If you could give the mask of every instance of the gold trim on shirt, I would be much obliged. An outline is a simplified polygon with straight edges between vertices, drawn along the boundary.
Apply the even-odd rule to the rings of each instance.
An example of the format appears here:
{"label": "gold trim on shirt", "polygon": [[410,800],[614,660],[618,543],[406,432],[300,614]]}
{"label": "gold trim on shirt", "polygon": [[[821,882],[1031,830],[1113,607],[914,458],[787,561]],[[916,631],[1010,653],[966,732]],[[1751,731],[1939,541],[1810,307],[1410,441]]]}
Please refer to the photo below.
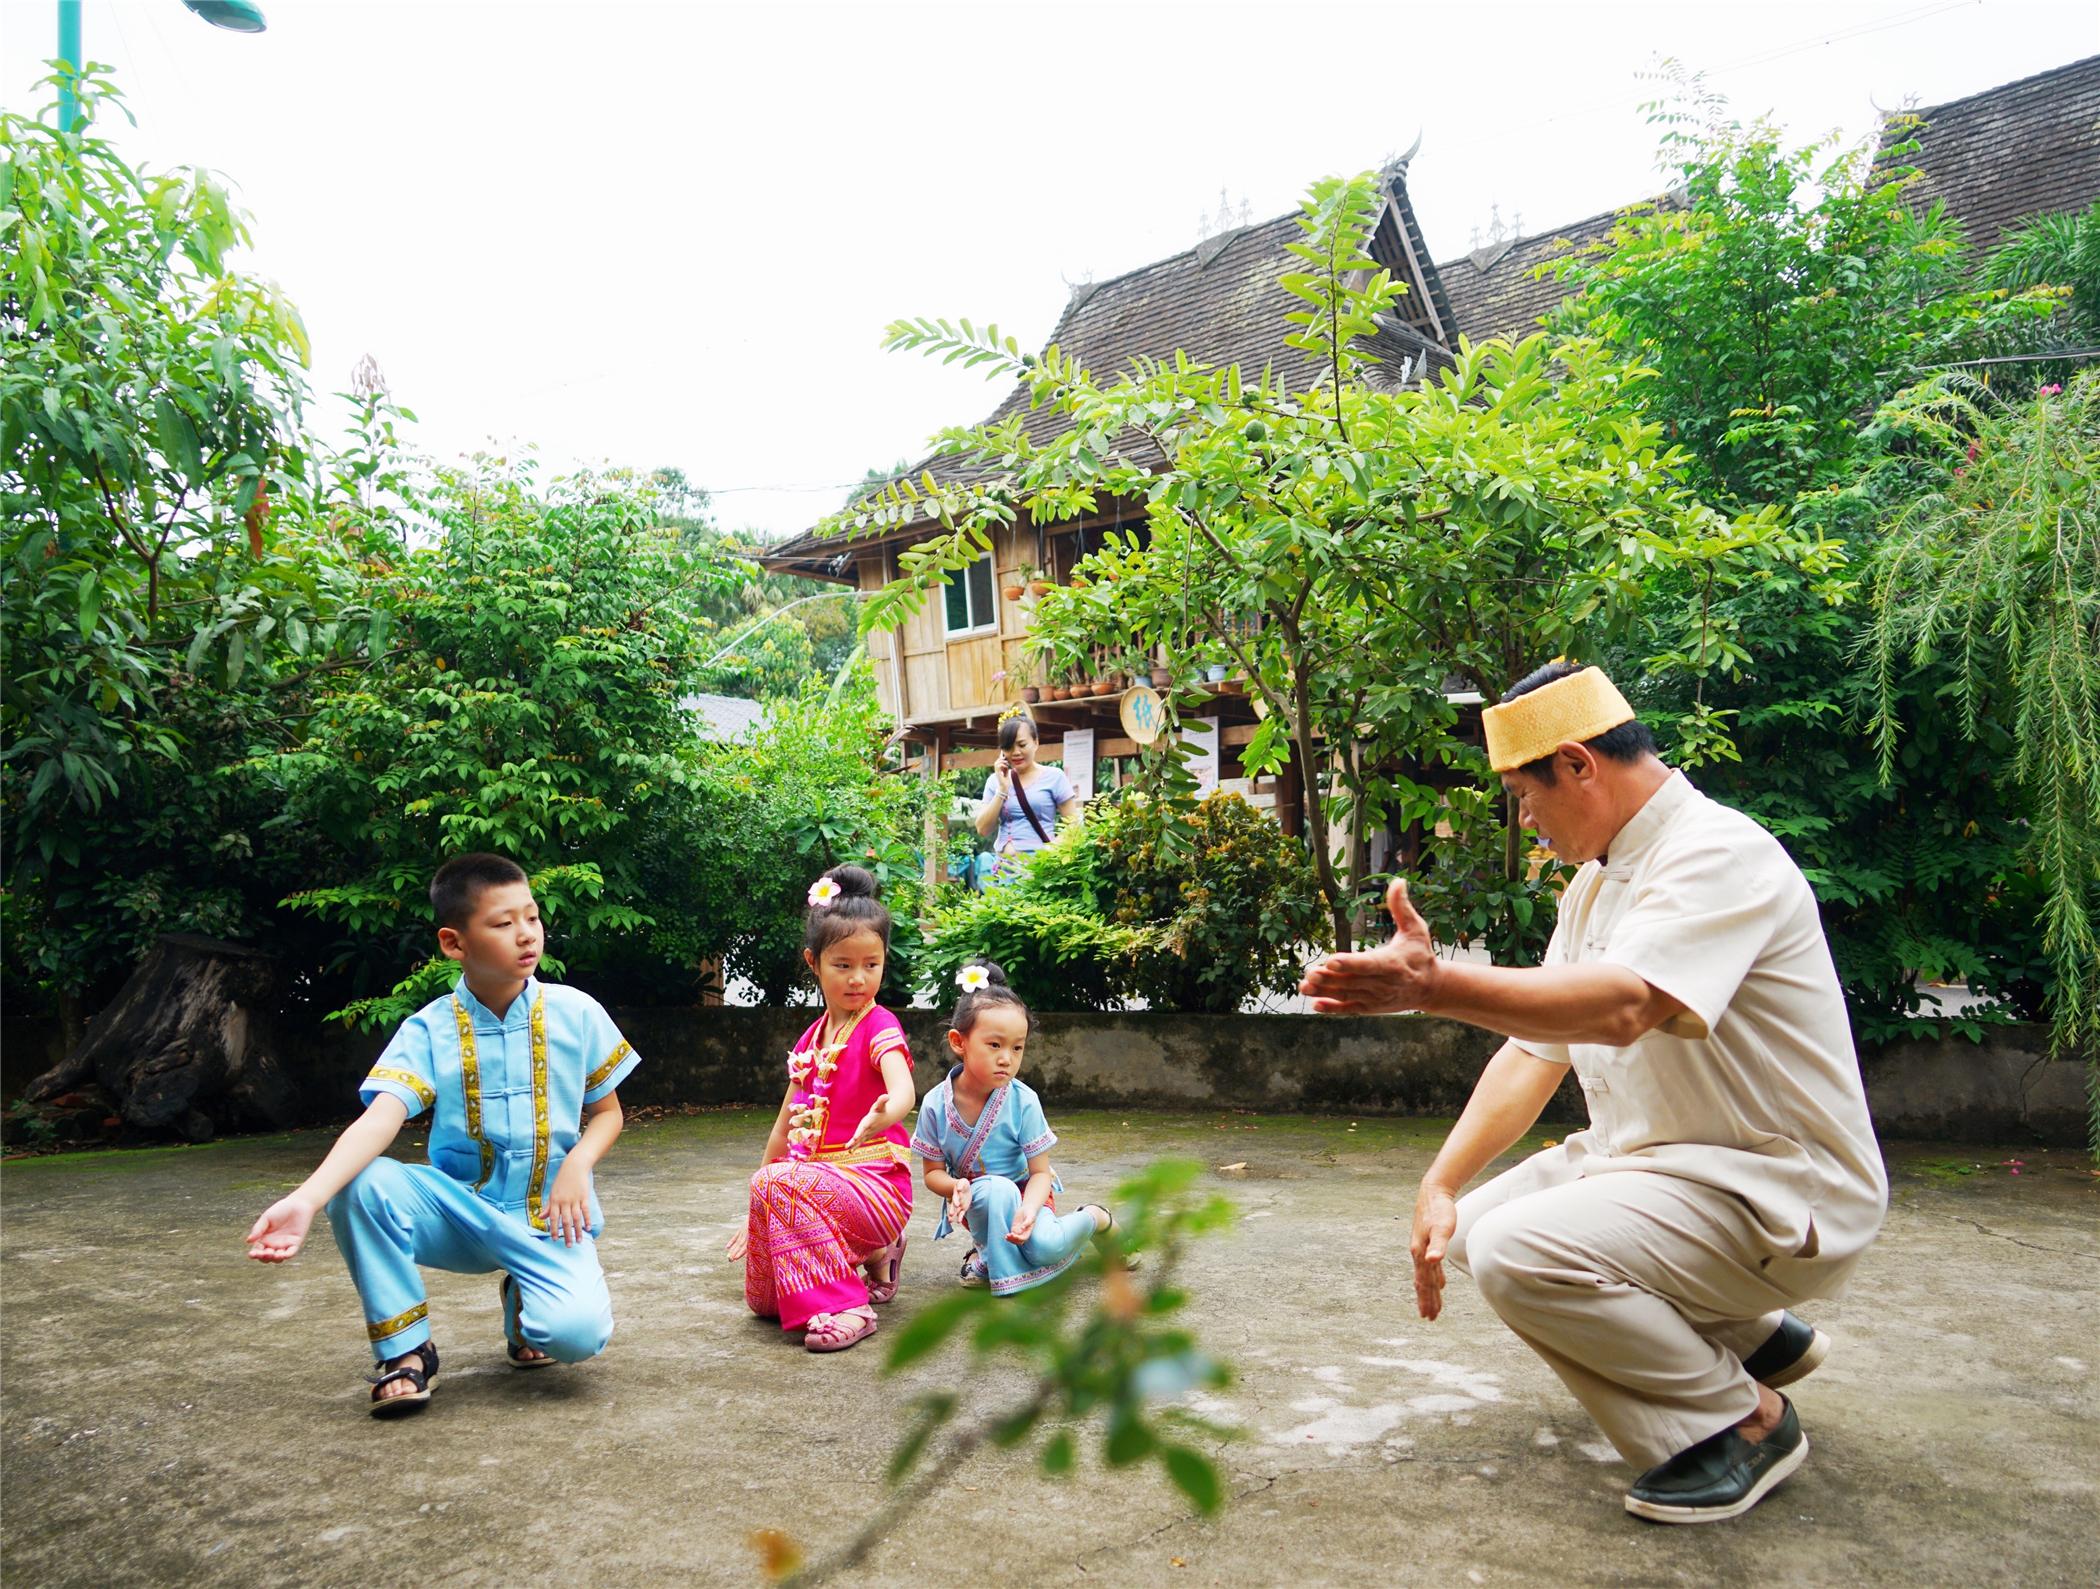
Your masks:
{"label": "gold trim on shirt", "polygon": [[544,992],[534,1002],[530,1015],[534,1132],[534,1146],[527,1200],[527,1212],[533,1228],[545,1233],[549,1228],[541,1203],[549,1150],[548,1062],[544,1017]]}
{"label": "gold trim on shirt", "polygon": [[622,1039],[601,1064],[587,1076],[583,1090],[587,1093],[601,1084],[616,1071],[619,1066],[632,1051],[631,1045]]}
{"label": "gold trim on shirt", "polygon": [[479,1150],[482,1172],[474,1187],[477,1191],[486,1186],[494,1171],[494,1150],[483,1134],[478,1052],[471,1015],[455,994],[453,1001],[460,1046],[466,1132]]}
{"label": "gold trim on shirt", "polygon": [[368,1338],[375,1343],[403,1331],[427,1317],[428,1305],[426,1301],[388,1319],[367,1325]]}
{"label": "gold trim on shirt", "polygon": [[412,1072],[391,1067],[375,1066],[368,1074],[367,1083],[392,1082],[409,1088],[419,1100],[424,1109],[435,1107],[436,1093],[423,1079]]}

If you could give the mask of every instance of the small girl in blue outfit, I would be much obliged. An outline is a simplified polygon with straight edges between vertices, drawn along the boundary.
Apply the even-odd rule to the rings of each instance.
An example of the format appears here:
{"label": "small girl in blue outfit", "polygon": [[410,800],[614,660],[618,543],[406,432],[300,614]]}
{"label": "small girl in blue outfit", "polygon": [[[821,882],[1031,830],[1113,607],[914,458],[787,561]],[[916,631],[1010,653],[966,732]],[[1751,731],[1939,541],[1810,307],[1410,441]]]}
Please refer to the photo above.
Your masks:
{"label": "small girl in blue outfit", "polygon": [[1112,1213],[1101,1205],[1087,1205],[1070,1214],[1057,1213],[1053,1196],[1062,1189],[1046,1155],[1056,1141],[1034,1091],[1016,1079],[1032,1024],[1029,1012],[996,964],[981,962],[963,968],[957,979],[963,990],[946,1035],[957,1062],[921,1105],[910,1148],[923,1158],[923,1183],[945,1202],[936,1240],[966,1224],[975,1246],[962,1265],[961,1284],[1008,1295],[1042,1284],[1069,1267],[1092,1236],[1113,1227]]}

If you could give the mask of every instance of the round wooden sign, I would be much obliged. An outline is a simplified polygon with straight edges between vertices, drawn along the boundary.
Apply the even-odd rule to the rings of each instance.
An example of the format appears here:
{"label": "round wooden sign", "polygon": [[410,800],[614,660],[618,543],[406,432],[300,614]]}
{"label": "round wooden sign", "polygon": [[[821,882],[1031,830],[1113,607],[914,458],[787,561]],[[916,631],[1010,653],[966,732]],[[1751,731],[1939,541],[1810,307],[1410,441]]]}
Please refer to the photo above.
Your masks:
{"label": "round wooden sign", "polygon": [[1164,703],[1158,693],[1148,685],[1137,685],[1125,691],[1120,700],[1120,721],[1127,735],[1138,744],[1150,745],[1158,739],[1165,723]]}

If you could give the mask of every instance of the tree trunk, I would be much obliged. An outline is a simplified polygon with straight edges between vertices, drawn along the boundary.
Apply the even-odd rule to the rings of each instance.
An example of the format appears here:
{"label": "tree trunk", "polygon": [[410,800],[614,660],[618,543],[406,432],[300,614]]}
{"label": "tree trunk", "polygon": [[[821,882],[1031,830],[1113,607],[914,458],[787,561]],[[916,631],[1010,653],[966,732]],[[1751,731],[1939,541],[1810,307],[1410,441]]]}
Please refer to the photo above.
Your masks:
{"label": "tree trunk", "polygon": [[[1518,800],[1505,791],[1503,795],[1504,803],[1504,881],[1513,884],[1523,876],[1522,865],[1521,827]],[[1515,914],[1514,895],[1506,895],[1508,920],[1511,942],[1518,942],[1522,931]]]}
{"label": "tree trunk", "polygon": [[1316,878],[1327,901],[1337,950],[1346,951],[1352,947],[1349,911],[1332,863],[1329,828],[1326,817],[1320,765],[1313,758],[1314,743],[1309,726],[1293,730],[1294,755],[1308,770],[1304,805],[1306,842],[1314,865]]}
{"label": "tree trunk", "polygon": [[1362,747],[1353,741],[1347,753],[1352,793],[1345,888],[1352,902],[1361,901],[1368,858],[1366,805],[1362,797],[1363,781]]}
{"label": "tree trunk", "polygon": [[66,1059],[31,1083],[23,1096],[31,1102],[51,1102],[91,1086],[104,1092],[130,1135],[204,1141],[225,1130],[283,1128],[295,1123],[295,1098],[279,1056],[283,1049],[266,1004],[276,979],[272,958],[252,949],[192,935],[162,935],[114,1000],[88,1023],[82,1040]]}

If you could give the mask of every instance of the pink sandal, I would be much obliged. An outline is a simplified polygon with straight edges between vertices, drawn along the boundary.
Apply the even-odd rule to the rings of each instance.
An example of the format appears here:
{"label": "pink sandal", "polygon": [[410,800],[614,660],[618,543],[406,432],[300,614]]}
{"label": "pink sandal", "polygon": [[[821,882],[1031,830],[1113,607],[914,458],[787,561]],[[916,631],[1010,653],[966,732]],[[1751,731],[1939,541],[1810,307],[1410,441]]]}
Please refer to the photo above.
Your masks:
{"label": "pink sandal", "polygon": [[813,1322],[805,1333],[804,1347],[811,1352],[834,1352],[848,1349],[875,1333],[879,1327],[877,1318],[871,1313],[861,1314],[850,1312],[822,1315],[822,1324]]}
{"label": "pink sandal", "polygon": [[[868,1275],[868,1290],[870,1302],[878,1305],[890,1303],[897,1293],[901,1271],[901,1264],[908,1238],[901,1235],[895,1243],[869,1256],[864,1265]],[[877,1280],[877,1272],[885,1270],[885,1277]]]}

